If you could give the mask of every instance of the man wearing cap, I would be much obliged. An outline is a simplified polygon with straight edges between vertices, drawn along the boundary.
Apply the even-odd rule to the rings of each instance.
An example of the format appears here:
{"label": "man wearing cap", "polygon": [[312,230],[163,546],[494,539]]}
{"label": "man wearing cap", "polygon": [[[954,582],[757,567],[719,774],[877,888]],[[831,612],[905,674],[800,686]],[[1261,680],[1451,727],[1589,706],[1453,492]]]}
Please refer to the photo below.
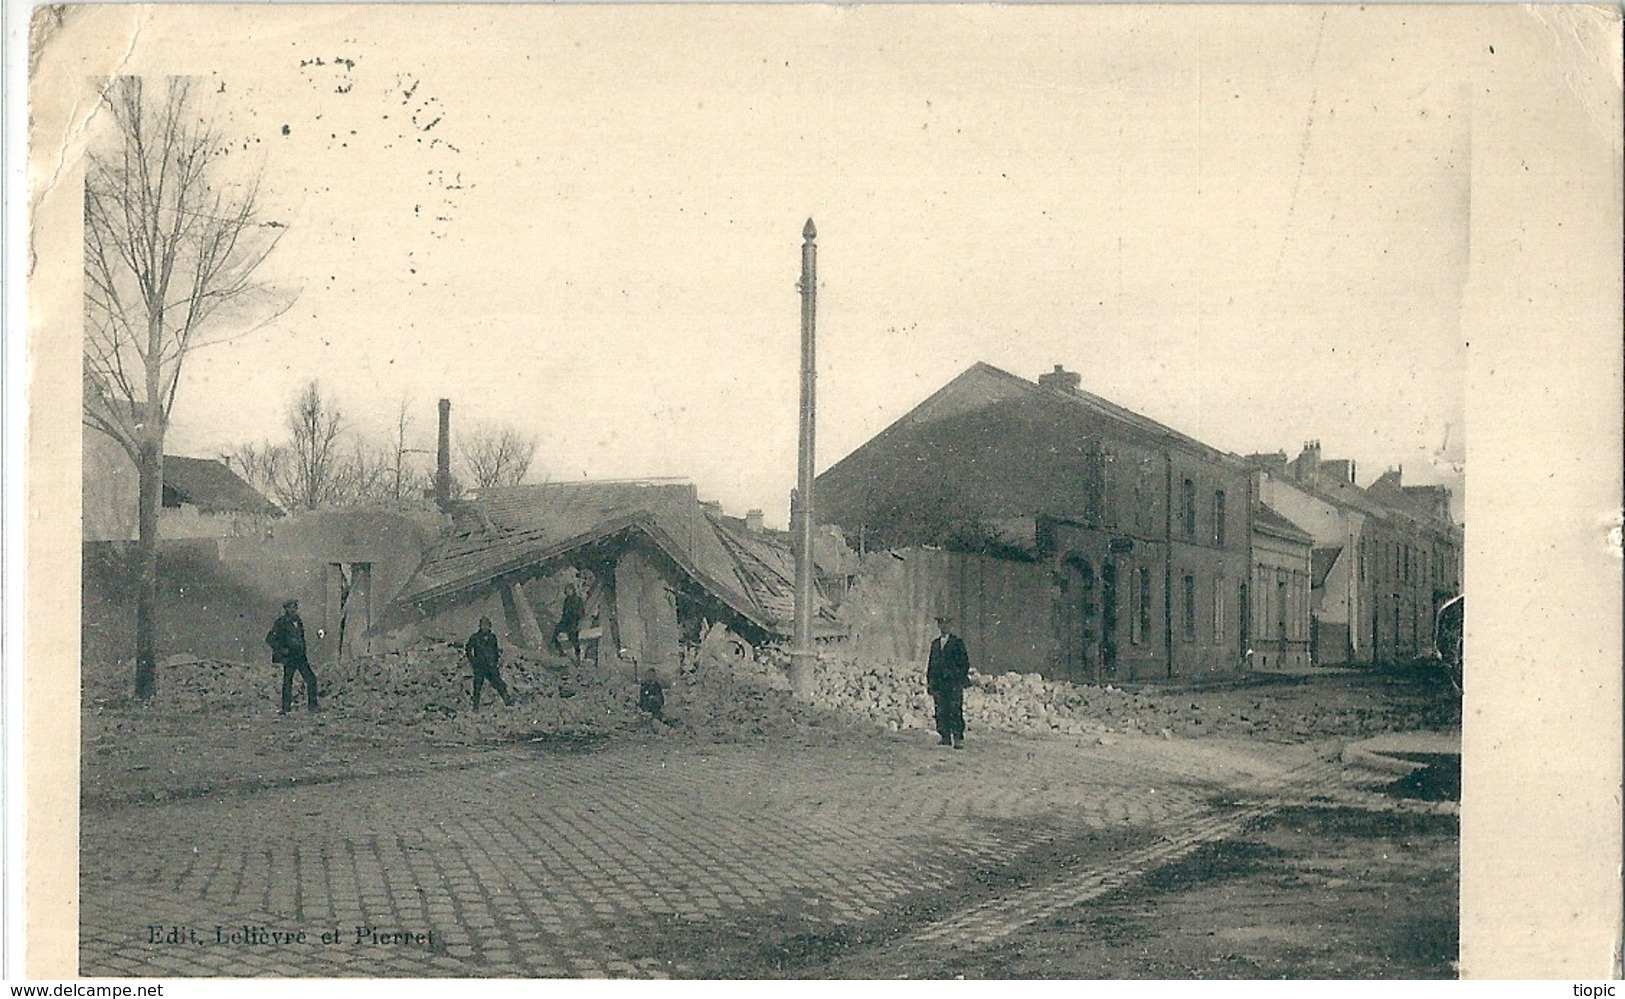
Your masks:
{"label": "man wearing cap", "polygon": [[468,640],[465,646],[465,653],[473,672],[473,684],[472,701],[474,710],[479,708],[483,684],[489,682],[502,699],[505,705],[510,705],[514,702],[499,673],[500,649],[490,618],[481,616],[478,629]]}
{"label": "man wearing cap", "polygon": [[296,599],[290,599],[283,604],[283,613],[273,624],[265,639],[272,652],[272,662],[283,666],[284,671],[281,692],[280,714],[286,715],[291,711],[293,679],[296,673],[303,677],[309,712],[318,711],[318,680],[308,661],[304,630]]}
{"label": "man wearing cap", "polygon": [[941,745],[950,745],[954,748],[962,748],[965,725],[963,714],[963,690],[970,685],[968,652],[961,638],[952,632],[952,619],[945,612],[936,617],[940,635],[931,644],[926,678],[928,691],[934,701],[936,726]]}

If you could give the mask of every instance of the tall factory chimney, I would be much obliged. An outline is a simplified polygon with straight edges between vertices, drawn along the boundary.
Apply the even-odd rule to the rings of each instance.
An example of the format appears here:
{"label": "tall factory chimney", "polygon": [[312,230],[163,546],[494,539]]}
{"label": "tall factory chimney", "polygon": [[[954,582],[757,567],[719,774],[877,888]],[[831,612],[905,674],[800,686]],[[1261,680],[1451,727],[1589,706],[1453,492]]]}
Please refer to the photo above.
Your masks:
{"label": "tall factory chimney", "polygon": [[437,467],[435,481],[435,496],[437,505],[443,510],[449,505],[451,480],[450,465],[450,415],[451,401],[442,397],[439,401],[439,414],[437,456]]}

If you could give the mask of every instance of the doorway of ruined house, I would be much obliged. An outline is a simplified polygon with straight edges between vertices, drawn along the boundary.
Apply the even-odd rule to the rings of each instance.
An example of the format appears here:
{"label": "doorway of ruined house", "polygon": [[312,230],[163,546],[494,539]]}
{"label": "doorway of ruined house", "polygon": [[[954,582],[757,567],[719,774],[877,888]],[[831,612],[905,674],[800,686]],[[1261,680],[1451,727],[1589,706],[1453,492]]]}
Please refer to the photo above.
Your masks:
{"label": "doorway of ruined house", "polygon": [[326,620],[334,637],[336,658],[370,653],[372,566],[369,562],[328,563],[325,582]]}
{"label": "doorway of ruined house", "polygon": [[1115,678],[1118,661],[1117,652],[1118,598],[1118,573],[1115,561],[1108,560],[1103,563],[1101,570],[1101,620],[1100,624],[1101,638],[1100,644],[1102,665],[1107,678]]}
{"label": "doorway of ruined house", "polygon": [[1065,559],[1057,573],[1058,592],[1056,596],[1055,625],[1060,654],[1060,667],[1065,678],[1075,682],[1090,682],[1094,677],[1095,664],[1093,660],[1094,640],[1093,622],[1094,606],[1094,573],[1088,562],[1076,556]]}

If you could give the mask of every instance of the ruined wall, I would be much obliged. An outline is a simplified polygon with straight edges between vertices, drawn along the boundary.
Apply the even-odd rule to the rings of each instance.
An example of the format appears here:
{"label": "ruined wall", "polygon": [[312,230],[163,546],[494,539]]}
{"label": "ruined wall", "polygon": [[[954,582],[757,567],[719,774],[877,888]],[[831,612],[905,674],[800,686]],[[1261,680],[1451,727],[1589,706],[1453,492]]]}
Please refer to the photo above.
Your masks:
{"label": "ruined wall", "polygon": [[[164,542],[159,555],[158,655],[182,654],[239,661],[270,661],[263,638],[286,598],[299,599],[314,663],[324,661],[333,655],[325,639],[320,612],[325,593],[321,565],[283,561],[252,563],[222,561],[215,540]],[[133,658],[136,579],[135,544],[124,542],[94,542],[83,545],[82,574],[81,656],[85,662],[115,662]]]}
{"label": "ruined wall", "polygon": [[965,641],[974,669],[983,673],[1023,672],[1052,673],[1057,651],[1052,626],[1053,576],[1043,565],[928,549],[906,549],[865,555],[860,561],[858,577],[840,608],[841,619],[850,626],[852,648],[858,656],[874,661],[901,660],[924,664],[937,631],[933,618],[940,607],[956,618],[955,629]]}
{"label": "ruined wall", "polygon": [[614,575],[615,621],[621,646],[632,651],[643,666],[669,667],[675,664],[681,641],[674,590],[665,570],[670,562],[647,545],[638,544],[623,552],[617,561]]}
{"label": "ruined wall", "polygon": [[[339,577],[334,565],[370,565],[370,583],[353,590],[347,616],[346,641],[349,652],[368,652],[378,637],[366,628],[417,567],[432,535],[428,525],[413,518],[383,510],[315,511],[276,521],[270,536],[164,541],[160,554],[159,655],[185,654],[241,661],[269,660],[263,637],[286,599],[298,599],[313,663],[330,662],[339,655]],[[133,542],[88,542],[83,546],[81,642],[85,661],[116,661],[133,657],[136,580]]]}

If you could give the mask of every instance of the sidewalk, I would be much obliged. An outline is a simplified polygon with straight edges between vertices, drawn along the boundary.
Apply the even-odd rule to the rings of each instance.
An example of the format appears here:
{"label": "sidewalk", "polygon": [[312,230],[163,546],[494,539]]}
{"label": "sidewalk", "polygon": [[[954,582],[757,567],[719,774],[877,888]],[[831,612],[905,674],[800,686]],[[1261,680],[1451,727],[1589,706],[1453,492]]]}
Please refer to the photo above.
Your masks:
{"label": "sidewalk", "polygon": [[1388,733],[1350,744],[1344,749],[1342,760],[1347,765],[1403,776],[1407,776],[1430,765],[1430,758],[1455,757],[1459,760],[1461,753],[1461,736],[1459,731],[1415,731]]}

